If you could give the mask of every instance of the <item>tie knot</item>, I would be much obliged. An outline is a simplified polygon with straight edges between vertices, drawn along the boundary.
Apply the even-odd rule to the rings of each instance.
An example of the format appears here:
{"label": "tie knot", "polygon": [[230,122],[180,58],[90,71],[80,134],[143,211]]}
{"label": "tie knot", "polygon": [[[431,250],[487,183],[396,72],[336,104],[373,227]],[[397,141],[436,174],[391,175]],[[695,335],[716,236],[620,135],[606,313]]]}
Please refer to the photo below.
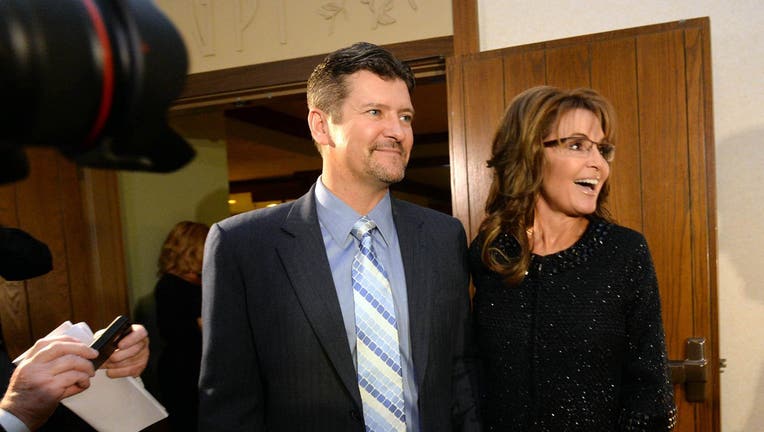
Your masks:
{"label": "tie knot", "polygon": [[369,233],[375,228],[376,228],[376,224],[365,216],[363,216],[354,224],[351,230],[351,234],[360,241],[361,239]]}

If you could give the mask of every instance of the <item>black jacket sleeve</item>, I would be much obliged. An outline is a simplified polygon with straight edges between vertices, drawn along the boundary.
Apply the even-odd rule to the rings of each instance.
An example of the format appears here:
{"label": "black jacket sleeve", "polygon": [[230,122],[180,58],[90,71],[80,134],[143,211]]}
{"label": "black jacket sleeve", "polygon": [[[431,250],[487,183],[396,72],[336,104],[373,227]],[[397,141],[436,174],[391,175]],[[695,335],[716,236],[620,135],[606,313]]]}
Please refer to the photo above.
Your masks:
{"label": "black jacket sleeve", "polygon": [[48,273],[52,268],[52,259],[50,251],[46,244],[36,239],[27,233],[17,228],[0,227],[0,276],[9,281],[15,281],[33,278]]}

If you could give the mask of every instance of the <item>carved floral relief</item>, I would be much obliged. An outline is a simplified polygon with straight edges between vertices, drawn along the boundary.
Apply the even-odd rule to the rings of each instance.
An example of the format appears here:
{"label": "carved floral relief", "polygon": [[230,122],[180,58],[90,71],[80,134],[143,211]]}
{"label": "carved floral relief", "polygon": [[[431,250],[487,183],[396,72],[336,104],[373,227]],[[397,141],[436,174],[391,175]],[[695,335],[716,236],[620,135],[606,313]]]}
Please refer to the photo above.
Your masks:
{"label": "carved floral relief", "polygon": [[[372,16],[372,23],[371,28],[375,29],[380,25],[390,25],[396,22],[395,18],[390,15],[394,7],[394,0],[360,0],[360,4],[367,6]],[[337,17],[341,14],[347,19],[348,15],[346,0],[341,0],[340,2],[336,1],[325,2],[317,12],[320,15],[329,22],[329,34],[333,34]],[[408,0],[408,4],[415,12],[418,8],[415,0]]]}
{"label": "carved floral relief", "polygon": [[[184,16],[188,36],[196,42],[197,54],[201,57],[215,57],[227,60],[233,52],[240,54],[251,55],[250,45],[256,38],[267,38],[268,42],[277,40],[282,45],[286,45],[288,41],[287,22],[294,21],[305,23],[314,20],[316,27],[306,31],[311,32],[325,28],[323,23],[328,24],[328,36],[334,35],[335,31],[343,33],[358,31],[359,26],[368,28],[373,32],[383,26],[392,26],[397,20],[407,18],[405,8],[417,13],[420,8],[416,0],[363,0],[292,0],[291,4],[288,0],[163,0],[169,9],[176,11],[176,16]],[[267,22],[268,30],[259,28],[262,22]],[[302,12],[299,17],[294,16],[290,18],[289,13],[294,13]]]}

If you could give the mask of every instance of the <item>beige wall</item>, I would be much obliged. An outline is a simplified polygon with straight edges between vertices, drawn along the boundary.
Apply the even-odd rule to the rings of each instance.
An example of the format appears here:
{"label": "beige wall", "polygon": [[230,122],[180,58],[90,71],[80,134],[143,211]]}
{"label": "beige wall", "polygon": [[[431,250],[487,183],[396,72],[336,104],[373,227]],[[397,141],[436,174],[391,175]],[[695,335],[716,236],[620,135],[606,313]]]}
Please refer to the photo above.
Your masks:
{"label": "beige wall", "polygon": [[738,0],[727,2],[708,0],[683,1],[643,0],[637,3],[623,0],[595,0],[576,2],[565,0],[550,0],[543,3],[519,0],[479,0],[480,37],[481,51],[573,36],[697,17],[709,16],[711,23],[713,88],[716,156],[719,262],[720,356],[727,359],[727,368],[722,375],[722,430],[726,432],[764,431],[764,345],[761,334],[764,324],[764,236],[764,118],[764,49],[761,26],[764,21],[764,4],[759,0]]}
{"label": "beige wall", "polygon": [[199,140],[193,140],[192,144],[197,153],[196,159],[176,172],[169,174],[119,172],[119,183],[121,199],[122,223],[124,235],[127,276],[131,311],[139,297],[152,292],[156,280],[157,262],[161,246],[172,227],[179,221],[188,220],[205,223],[209,225],[228,216],[228,203],[227,159],[224,143]]}
{"label": "beige wall", "polygon": [[383,44],[452,35],[451,0],[399,0],[389,2],[389,10],[376,6],[377,11],[372,10],[375,4],[379,6],[385,2],[373,1],[365,3],[360,0],[156,0],[157,4],[171,19],[180,30],[188,49],[192,73],[321,54],[361,40],[379,44]]}

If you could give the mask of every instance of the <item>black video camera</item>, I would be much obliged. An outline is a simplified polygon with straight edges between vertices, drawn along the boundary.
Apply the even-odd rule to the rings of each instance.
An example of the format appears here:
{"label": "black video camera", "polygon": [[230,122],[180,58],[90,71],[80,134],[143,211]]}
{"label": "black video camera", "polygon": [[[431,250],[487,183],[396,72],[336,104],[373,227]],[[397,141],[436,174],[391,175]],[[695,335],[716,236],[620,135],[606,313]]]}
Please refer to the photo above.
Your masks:
{"label": "black video camera", "polygon": [[194,157],[194,150],[167,125],[166,112],[172,102],[181,92],[187,72],[187,53],[177,30],[150,0],[0,0],[0,184],[27,177],[28,164],[23,148],[27,146],[53,146],[80,165],[100,168],[168,172],[180,168]]}

